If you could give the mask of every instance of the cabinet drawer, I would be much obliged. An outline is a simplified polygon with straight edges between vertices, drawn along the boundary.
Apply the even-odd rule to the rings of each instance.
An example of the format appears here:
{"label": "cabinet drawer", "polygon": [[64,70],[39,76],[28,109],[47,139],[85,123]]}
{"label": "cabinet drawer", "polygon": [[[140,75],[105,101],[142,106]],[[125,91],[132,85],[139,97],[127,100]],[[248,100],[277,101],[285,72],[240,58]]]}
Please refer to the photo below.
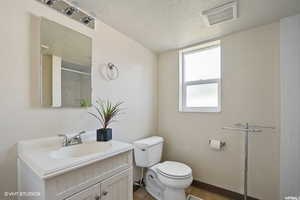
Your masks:
{"label": "cabinet drawer", "polygon": [[101,183],[101,200],[132,200],[133,196],[133,183],[132,178],[133,180],[132,173],[132,168],[129,169],[108,179],[102,182]]}
{"label": "cabinet drawer", "polygon": [[80,192],[64,200],[100,200],[100,184],[95,184],[97,185],[91,186],[91,187]]}
{"label": "cabinet drawer", "polygon": [[48,200],[59,200],[64,199],[74,194],[100,182],[122,171],[132,167],[132,151],[129,151],[91,164],[71,171],[61,175],[46,180],[46,196],[51,198]]}

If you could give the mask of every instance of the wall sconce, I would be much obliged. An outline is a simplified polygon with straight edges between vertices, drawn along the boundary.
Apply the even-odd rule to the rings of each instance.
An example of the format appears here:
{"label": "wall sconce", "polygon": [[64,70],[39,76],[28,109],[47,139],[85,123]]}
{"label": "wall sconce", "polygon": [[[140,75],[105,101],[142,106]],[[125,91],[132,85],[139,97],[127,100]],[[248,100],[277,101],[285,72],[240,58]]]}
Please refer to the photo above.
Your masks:
{"label": "wall sconce", "polygon": [[112,63],[108,63],[107,66],[106,74],[109,80],[116,80],[119,76],[119,70],[117,66]]}
{"label": "wall sconce", "polygon": [[112,63],[108,63],[106,64],[104,63],[99,66],[99,71],[103,78],[104,78],[109,81],[114,80],[116,80],[119,76],[119,70],[117,66]]}

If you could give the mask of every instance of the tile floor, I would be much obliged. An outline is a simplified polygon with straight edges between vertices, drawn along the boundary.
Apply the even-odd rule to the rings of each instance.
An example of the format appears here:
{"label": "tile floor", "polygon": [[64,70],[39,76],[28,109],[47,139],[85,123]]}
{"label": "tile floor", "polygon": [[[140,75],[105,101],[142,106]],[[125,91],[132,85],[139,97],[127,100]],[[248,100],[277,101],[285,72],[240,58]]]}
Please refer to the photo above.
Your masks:
{"label": "tile floor", "polygon": [[[222,196],[218,194],[213,193],[191,186],[186,191],[187,194],[191,194],[202,199],[203,200],[230,200],[229,198]],[[138,190],[134,192],[134,200],[156,200],[148,194],[147,193],[144,189],[138,189]]]}

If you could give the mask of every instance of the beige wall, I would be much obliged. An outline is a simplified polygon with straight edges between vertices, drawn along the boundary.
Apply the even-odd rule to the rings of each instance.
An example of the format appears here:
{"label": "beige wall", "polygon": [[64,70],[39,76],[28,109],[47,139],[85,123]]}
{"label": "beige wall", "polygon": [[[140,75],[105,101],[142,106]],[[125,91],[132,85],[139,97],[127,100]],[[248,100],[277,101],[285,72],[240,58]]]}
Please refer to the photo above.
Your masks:
{"label": "beige wall", "polygon": [[[39,106],[39,38],[37,22],[37,18],[31,15],[42,16],[81,32],[93,38],[93,97],[109,98],[113,100],[120,100],[125,101],[126,112],[118,124],[114,124],[114,138],[129,141],[147,136],[155,132],[156,128],[157,107],[156,103],[157,89],[156,91],[157,56],[139,44],[97,20],[97,29],[94,31],[48,8],[34,0],[11,0],[1,2],[0,19],[0,59],[1,63],[0,84],[0,103],[2,107],[0,113],[0,200],[4,191],[16,191],[16,144],[19,140],[52,136],[62,133],[68,133],[83,130],[95,130],[98,126],[94,119],[88,115],[86,109],[44,109]],[[99,72],[102,63],[112,62],[120,66],[120,76],[118,80],[109,82],[104,80]]]}
{"label": "beige wall", "polygon": [[[222,89],[222,113],[178,113],[178,51],[172,51],[164,53],[159,56],[159,134],[167,139],[164,151],[164,159],[175,160],[187,163],[192,167],[195,179],[231,190],[239,192],[243,191],[243,136],[237,133],[220,130],[224,126],[240,122],[249,122],[253,124],[277,126],[276,131],[266,130],[262,133],[250,137],[249,168],[249,191],[250,195],[267,200],[279,199],[279,24],[275,23],[221,38],[222,52],[222,68],[223,72]],[[208,139],[219,139],[227,142],[224,151],[217,152],[210,149],[208,145]]]}

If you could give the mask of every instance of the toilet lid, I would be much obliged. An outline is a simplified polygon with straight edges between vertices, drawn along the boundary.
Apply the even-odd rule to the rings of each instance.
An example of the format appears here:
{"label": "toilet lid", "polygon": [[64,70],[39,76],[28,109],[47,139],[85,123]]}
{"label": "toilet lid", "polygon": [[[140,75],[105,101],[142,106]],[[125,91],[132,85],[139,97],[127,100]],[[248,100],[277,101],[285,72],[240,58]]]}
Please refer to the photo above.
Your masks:
{"label": "toilet lid", "polygon": [[169,177],[179,178],[183,178],[190,177],[192,173],[192,169],[188,166],[182,163],[170,161],[168,161],[161,163],[157,168],[159,173],[160,173]]}

